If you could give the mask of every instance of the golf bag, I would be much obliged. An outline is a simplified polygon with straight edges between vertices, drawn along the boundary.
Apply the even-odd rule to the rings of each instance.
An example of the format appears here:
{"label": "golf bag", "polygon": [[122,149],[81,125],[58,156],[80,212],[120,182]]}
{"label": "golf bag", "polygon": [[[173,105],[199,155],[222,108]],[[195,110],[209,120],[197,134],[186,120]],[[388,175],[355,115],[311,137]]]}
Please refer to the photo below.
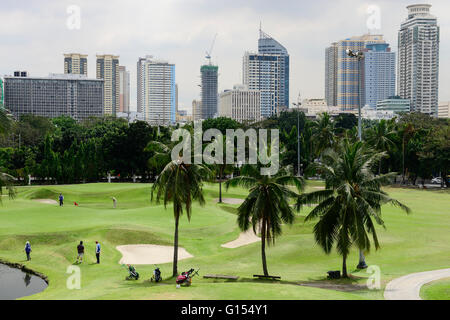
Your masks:
{"label": "golf bag", "polygon": [[138,280],[139,278],[139,274],[136,270],[132,265],[128,265],[127,267],[128,267],[127,269],[129,273],[129,276],[125,278],[127,279],[125,280]]}
{"label": "golf bag", "polygon": [[198,275],[198,271],[200,270],[195,271],[192,267],[190,270],[186,272],[182,272],[182,274],[177,277],[176,282],[177,284],[182,285],[190,286],[192,282],[192,278],[196,275]]}
{"label": "golf bag", "polygon": [[151,280],[151,282],[158,282],[162,281],[161,272],[159,268],[157,267],[156,267],[153,273]]}

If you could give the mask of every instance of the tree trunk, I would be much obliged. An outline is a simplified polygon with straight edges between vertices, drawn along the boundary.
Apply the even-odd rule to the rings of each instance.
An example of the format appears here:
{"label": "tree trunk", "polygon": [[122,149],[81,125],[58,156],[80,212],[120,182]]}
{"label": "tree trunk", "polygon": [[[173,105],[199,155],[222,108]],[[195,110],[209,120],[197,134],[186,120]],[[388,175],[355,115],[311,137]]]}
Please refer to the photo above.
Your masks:
{"label": "tree trunk", "polygon": [[265,220],[262,221],[261,236],[261,250],[262,260],[263,270],[264,276],[269,276],[269,274],[267,268],[266,256],[265,252],[266,234],[266,224]]}
{"label": "tree trunk", "polygon": [[342,275],[343,278],[348,278],[347,271],[346,261],[347,257],[345,254],[343,257],[342,273]]}
{"label": "tree trunk", "polygon": [[219,174],[219,203],[222,203],[222,178],[223,172],[222,174],[223,169],[221,165],[220,167]]}
{"label": "tree trunk", "polygon": [[178,275],[177,270],[178,252],[178,233],[179,219],[179,215],[178,213],[175,217],[175,225],[174,244],[174,249],[173,268],[173,277],[175,277]]}
{"label": "tree trunk", "polygon": [[382,159],[380,159],[379,166],[378,175],[381,175]]}

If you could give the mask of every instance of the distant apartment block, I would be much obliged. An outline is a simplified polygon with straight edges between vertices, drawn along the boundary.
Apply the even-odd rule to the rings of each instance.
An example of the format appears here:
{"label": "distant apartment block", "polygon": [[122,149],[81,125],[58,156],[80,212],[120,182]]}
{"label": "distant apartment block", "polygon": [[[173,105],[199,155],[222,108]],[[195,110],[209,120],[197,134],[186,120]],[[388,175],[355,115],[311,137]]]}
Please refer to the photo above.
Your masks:
{"label": "distant apartment block", "polygon": [[388,43],[377,43],[375,44],[368,44],[364,50],[363,69],[363,106],[369,105],[372,109],[376,107],[378,101],[383,100],[395,95],[396,83],[396,60],[395,53],[391,51]]}
{"label": "distant apartment block", "polygon": [[81,74],[86,76],[88,75],[87,70],[87,55],[76,53],[71,53],[67,54],[64,54],[64,73],[67,74]]}
{"label": "distant apartment block", "polygon": [[103,96],[104,84],[103,80],[89,79],[85,75],[69,74],[51,74],[47,77],[22,77],[6,76],[4,79],[5,107],[17,118],[25,114],[32,114],[52,118],[64,115],[69,116],[77,120],[82,120],[94,116],[103,116]]}
{"label": "distant apartment block", "polygon": [[97,79],[104,79],[104,115],[111,115],[115,116],[119,109],[120,86],[119,65],[119,56],[116,56],[107,54],[105,55],[97,55],[96,70],[96,75]]}
{"label": "distant apartment block", "polygon": [[201,120],[201,113],[202,101],[200,100],[193,100],[192,103],[192,117],[193,121]]}
{"label": "distant apartment block", "polygon": [[222,117],[226,117],[231,118],[239,122],[248,122],[253,123],[261,120],[261,114],[260,110],[261,100],[260,90],[250,90],[246,85],[235,85],[233,90],[227,90],[220,94],[219,103],[219,115]]}
{"label": "distant apartment block", "polygon": [[130,108],[130,72],[126,70],[126,66],[119,66],[119,112],[128,112]]}
{"label": "distant apartment block", "polygon": [[437,18],[430,14],[431,5],[427,4],[408,5],[408,17],[401,25],[398,35],[398,87],[397,94],[403,98],[411,100],[411,111],[425,113],[430,115],[437,116],[438,110],[439,68],[439,56],[440,28],[437,24]]}
{"label": "distant apartment block", "polygon": [[166,61],[158,60],[149,55],[144,58],[139,58],[137,65],[137,82],[138,86],[137,90],[138,98],[138,112],[142,112],[145,120],[152,124],[161,125],[168,125],[176,123],[176,94],[175,71],[175,65],[171,64]]}

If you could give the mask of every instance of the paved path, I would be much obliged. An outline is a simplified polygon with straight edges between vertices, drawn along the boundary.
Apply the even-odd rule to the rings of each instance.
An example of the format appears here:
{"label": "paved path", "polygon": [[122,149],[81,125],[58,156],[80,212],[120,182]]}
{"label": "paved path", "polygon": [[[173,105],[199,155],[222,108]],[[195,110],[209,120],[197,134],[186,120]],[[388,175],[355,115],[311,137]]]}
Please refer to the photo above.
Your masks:
{"label": "paved path", "polygon": [[420,295],[420,290],[421,286],[432,281],[450,277],[450,268],[448,269],[444,269],[410,274],[393,280],[388,283],[384,292],[384,298],[387,300],[421,300]]}

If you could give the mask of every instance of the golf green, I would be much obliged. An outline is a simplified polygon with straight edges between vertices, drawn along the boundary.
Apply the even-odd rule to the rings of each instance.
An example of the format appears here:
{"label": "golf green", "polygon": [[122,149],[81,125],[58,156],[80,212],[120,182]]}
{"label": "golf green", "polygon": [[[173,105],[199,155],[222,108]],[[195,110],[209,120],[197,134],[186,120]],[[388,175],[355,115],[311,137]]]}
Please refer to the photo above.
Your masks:
{"label": "golf green", "polygon": [[[283,234],[267,251],[269,274],[282,276],[282,282],[258,281],[251,276],[262,272],[259,242],[232,249],[220,247],[225,243],[236,239],[240,232],[236,223],[237,205],[217,204],[219,185],[209,184],[204,187],[207,204],[203,207],[194,204],[191,222],[184,215],[180,222],[180,245],[194,257],[179,261],[179,272],[192,268],[199,269],[200,276],[194,277],[192,287],[176,289],[174,278],[168,278],[172,272],[172,262],[160,265],[164,282],[156,284],[149,282],[154,265],[135,265],[142,278],[136,281],[126,281],[127,270],[118,263],[122,256],[115,246],[131,244],[173,245],[174,222],[172,207],[154,203],[150,199],[151,184],[98,184],[20,187],[15,201],[4,196],[0,212],[0,259],[22,264],[49,277],[48,289],[25,299],[383,299],[383,288],[389,280],[409,273],[447,268],[450,237],[450,192],[391,188],[386,189],[390,195],[408,205],[414,211],[410,216],[398,209],[390,206],[383,207],[383,215],[387,228],[378,230],[381,249],[367,254],[367,264],[379,266],[381,273],[381,290],[370,290],[365,285],[370,272],[352,270],[358,261],[358,250],[354,248],[347,264],[354,278],[348,280],[326,281],[326,271],[341,269],[341,259],[335,251],[328,256],[315,244],[312,232],[313,222],[304,223],[305,211],[300,212],[292,226],[284,226]],[[76,247],[80,240],[84,241],[86,248],[85,261],[80,266],[80,289],[71,289],[66,285],[73,275],[67,272],[76,260]],[[204,274],[222,274],[240,276],[238,281],[203,279]],[[247,191],[243,189],[230,189],[222,195],[227,198],[245,198]],[[57,199],[60,192],[65,196],[64,207],[55,204],[39,203],[36,199]],[[95,264],[95,240],[102,244],[101,264]],[[26,262],[24,247],[26,241],[30,241],[32,248],[32,261]],[[308,182],[309,190],[323,186],[321,182]],[[112,197],[117,199],[117,209],[113,208]]]}

